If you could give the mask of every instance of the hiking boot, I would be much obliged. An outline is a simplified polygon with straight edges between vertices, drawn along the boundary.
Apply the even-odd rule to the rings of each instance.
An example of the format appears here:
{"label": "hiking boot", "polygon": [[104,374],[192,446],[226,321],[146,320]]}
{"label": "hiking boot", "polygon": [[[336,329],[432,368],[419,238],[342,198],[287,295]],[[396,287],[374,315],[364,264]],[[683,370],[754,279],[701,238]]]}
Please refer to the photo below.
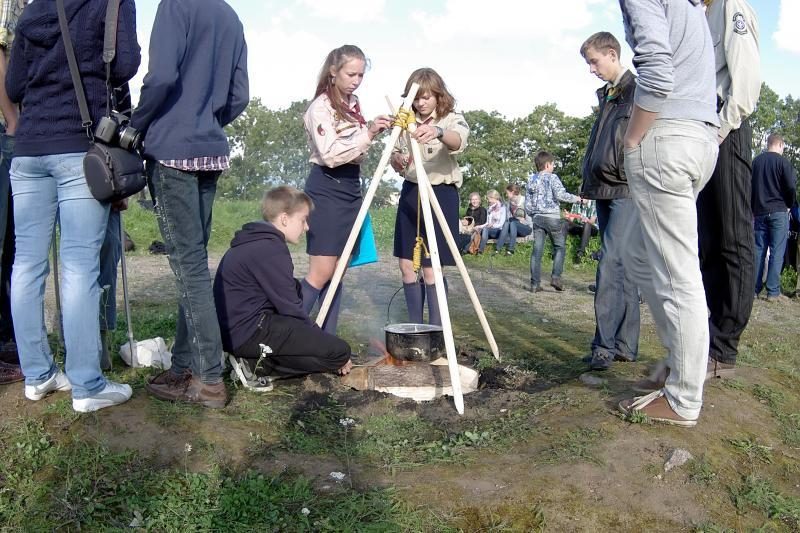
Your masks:
{"label": "hiking boot", "polygon": [[735,364],[723,363],[709,357],[707,366],[706,381],[716,378],[727,378],[732,377],[735,373]]}
{"label": "hiking boot", "polygon": [[225,385],[222,381],[214,384],[207,384],[194,377],[192,377],[186,390],[186,397],[183,401],[200,404],[208,408],[217,409],[224,408],[228,400],[228,394]]}
{"label": "hiking boot", "polygon": [[589,364],[591,370],[605,371],[609,369],[613,361],[614,357],[610,354],[602,352],[598,352],[593,354],[592,358]]}
{"label": "hiking boot", "polygon": [[191,372],[187,370],[181,374],[177,374],[170,370],[165,370],[156,376],[148,380],[145,385],[146,390],[155,397],[163,400],[172,401],[180,401],[186,399],[186,390],[192,377]]}
{"label": "hiking boot", "polygon": [[156,376],[146,383],[145,388],[155,397],[164,400],[199,404],[211,408],[221,408],[225,406],[228,398],[224,383],[220,382],[216,384],[205,384],[193,376],[191,372],[187,370],[179,375],[167,370]]}
{"label": "hiking boot", "polygon": [[90,397],[78,399],[73,398],[73,410],[84,413],[96,411],[105,408],[124,403],[130,399],[132,395],[132,390],[130,385],[117,383],[112,381],[107,381],[104,388]]}
{"label": "hiking boot", "polygon": [[551,281],[551,285],[555,290],[560,292],[564,290],[564,288],[560,277],[552,277]]}
{"label": "hiking boot", "polygon": [[0,361],[0,385],[15,383],[24,380],[24,374],[23,374],[20,366],[7,363]]}
{"label": "hiking boot", "polygon": [[24,392],[26,398],[30,400],[36,401],[40,400],[52,392],[57,391],[68,391],[72,389],[71,384],[66,376],[61,370],[57,370],[47,381],[38,385],[26,385]]}

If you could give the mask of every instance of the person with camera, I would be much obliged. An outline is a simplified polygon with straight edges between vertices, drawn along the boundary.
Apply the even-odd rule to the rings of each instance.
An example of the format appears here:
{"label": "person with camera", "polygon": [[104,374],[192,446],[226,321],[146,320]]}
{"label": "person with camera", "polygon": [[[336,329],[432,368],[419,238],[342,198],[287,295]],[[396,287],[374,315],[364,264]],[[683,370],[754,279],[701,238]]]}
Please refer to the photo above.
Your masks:
{"label": "person with camera", "polygon": [[178,320],[171,367],[146,383],[147,391],[158,399],[199,404],[211,408],[223,408],[229,396],[222,381],[223,349],[208,266],[207,247],[211,232],[212,209],[218,177],[230,166],[228,141],[223,128],[243,112],[249,101],[246,46],[242,24],[234,10],[222,0],[173,0],[159,3],[151,35],[149,69],[144,81],[139,102],[131,118],[131,125],[143,135],[149,187],[179,293]]}
{"label": "person with camera", "polygon": [[[34,2],[27,7],[20,17],[6,77],[5,88],[11,101],[22,104],[11,167],[11,185],[15,207],[16,251],[11,284],[11,304],[18,349],[25,380],[25,397],[31,400],[40,400],[53,391],[72,391],[73,409],[80,412],[93,411],[125,402],[132,394],[130,386],[106,380],[100,369],[99,321],[85,319],[99,314],[100,290],[98,283],[100,248],[104,237],[109,206],[98,201],[90,193],[83,170],[83,159],[90,146],[92,125],[82,123],[60,28],[56,2]],[[63,0],[71,40],[74,45],[90,115],[94,123],[103,116],[106,102],[105,68],[102,57],[107,2],[103,0]],[[66,359],[66,376],[55,364],[49,347],[44,321],[44,296],[48,267],[48,257],[57,216],[60,225],[61,301]],[[135,75],[140,62],[135,23],[135,7],[132,0],[121,0],[119,6],[116,61],[111,65],[111,78],[115,86],[125,83]]]}

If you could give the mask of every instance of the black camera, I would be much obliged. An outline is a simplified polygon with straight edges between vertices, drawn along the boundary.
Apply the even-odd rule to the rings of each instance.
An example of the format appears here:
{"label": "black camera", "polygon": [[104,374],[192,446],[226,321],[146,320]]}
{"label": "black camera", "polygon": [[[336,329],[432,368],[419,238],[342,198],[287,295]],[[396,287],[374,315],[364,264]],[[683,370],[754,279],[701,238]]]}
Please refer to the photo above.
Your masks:
{"label": "black camera", "polygon": [[98,123],[93,136],[107,145],[114,145],[115,143],[122,148],[128,150],[138,150],[141,145],[141,135],[139,131],[131,126],[128,117],[116,111],[112,111],[111,115],[102,117]]}

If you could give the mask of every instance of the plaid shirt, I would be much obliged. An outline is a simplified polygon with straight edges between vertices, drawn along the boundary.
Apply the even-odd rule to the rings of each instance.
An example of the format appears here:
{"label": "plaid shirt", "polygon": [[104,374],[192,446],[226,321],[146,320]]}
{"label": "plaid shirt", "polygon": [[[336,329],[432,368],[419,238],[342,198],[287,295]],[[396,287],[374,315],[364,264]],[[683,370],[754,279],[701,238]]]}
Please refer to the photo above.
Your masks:
{"label": "plaid shirt", "polygon": [[180,160],[164,160],[159,162],[165,166],[187,172],[214,171],[223,171],[230,168],[230,157],[226,155],[221,156],[216,156],[202,157]]}
{"label": "plaid shirt", "polygon": [[0,48],[4,48],[7,54],[9,52],[12,45],[17,23],[18,20],[28,0],[0,0]]}

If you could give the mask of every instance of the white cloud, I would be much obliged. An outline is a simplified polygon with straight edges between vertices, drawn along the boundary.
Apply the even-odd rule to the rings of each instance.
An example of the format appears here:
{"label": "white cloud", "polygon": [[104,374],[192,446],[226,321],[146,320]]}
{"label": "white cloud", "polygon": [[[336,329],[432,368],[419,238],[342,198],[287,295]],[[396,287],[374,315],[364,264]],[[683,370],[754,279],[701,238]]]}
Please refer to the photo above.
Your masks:
{"label": "white cloud", "polygon": [[797,37],[795,24],[800,18],[800,1],[796,0],[781,0],[778,21],[778,27],[776,31],[773,35],[773,39],[779,48],[793,53],[800,54],[800,41]]}
{"label": "white cloud", "polygon": [[344,3],[327,0],[299,0],[298,4],[307,10],[306,12],[314,16],[337,22],[356,23],[367,22],[381,19],[384,12],[384,8],[385,0],[350,0]]}

